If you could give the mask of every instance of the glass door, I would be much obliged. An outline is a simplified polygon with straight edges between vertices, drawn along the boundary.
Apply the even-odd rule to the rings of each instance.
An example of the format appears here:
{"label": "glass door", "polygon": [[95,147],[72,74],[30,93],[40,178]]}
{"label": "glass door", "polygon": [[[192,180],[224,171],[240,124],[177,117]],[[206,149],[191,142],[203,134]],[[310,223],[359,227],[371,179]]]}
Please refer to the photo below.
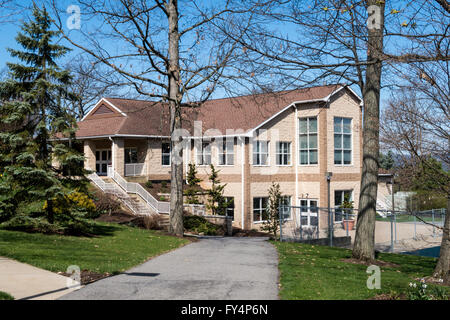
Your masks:
{"label": "glass door", "polygon": [[107,171],[108,165],[112,165],[112,153],[110,149],[106,149],[102,150],[97,150],[96,153],[96,170],[98,175],[105,176],[107,175]]}

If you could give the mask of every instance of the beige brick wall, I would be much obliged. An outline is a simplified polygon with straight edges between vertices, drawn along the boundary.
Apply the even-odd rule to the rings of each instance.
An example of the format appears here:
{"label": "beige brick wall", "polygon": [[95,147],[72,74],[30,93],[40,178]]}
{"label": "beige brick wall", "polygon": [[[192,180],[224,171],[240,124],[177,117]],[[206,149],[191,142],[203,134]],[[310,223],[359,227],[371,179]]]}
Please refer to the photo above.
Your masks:
{"label": "beige brick wall", "polygon": [[96,168],[96,162],[95,153],[96,149],[94,141],[90,140],[85,140],[84,143],[84,155],[85,159],[84,164],[84,168],[88,170],[95,170]]}

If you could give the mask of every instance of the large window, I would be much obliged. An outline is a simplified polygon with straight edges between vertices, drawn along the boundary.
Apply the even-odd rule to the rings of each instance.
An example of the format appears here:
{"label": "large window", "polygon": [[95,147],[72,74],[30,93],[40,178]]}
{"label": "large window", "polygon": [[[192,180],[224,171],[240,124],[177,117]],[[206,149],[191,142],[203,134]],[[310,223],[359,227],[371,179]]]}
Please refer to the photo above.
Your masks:
{"label": "large window", "polygon": [[219,143],[218,153],[219,159],[219,165],[233,165],[234,163],[234,138],[232,139],[224,139],[220,142]]}
{"label": "large window", "polygon": [[266,197],[255,197],[257,198],[253,198],[253,221],[255,222],[259,222],[266,221],[268,217],[266,209],[267,207],[268,202],[268,198]]}
{"label": "large window", "polygon": [[[334,194],[335,196],[335,221],[338,222],[342,221],[345,216],[346,212],[346,210],[340,208],[344,201],[351,202],[352,200],[352,190],[336,190]],[[347,214],[352,214],[351,209],[347,210]]]}
{"label": "large window", "polygon": [[253,142],[253,165],[268,165],[269,153],[269,142],[267,141],[261,141],[257,140]]}
{"label": "large window", "polygon": [[276,152],[276,157],[277,165],[291,165],[291,143],[289,142],[279,142],[277,143]]}
{"label": "large window", "polygon": [[318,163],[318,138],[317,117],[311,117],[307,118],[299,118],[299,142],[300,164],[303,165],[309,165]]}
{"label": "large window", "polygon": [[138,159],[137,148],[126,148],[125,151],[125,163],[128,164],[133,164],[138,162]]}
{"label": "large window", "polygon": [[210,165],[211,163],[211,142],[209,141],[202,141],[201,144],[201,149],[199,150],[197,150],[197,164],[200,165]]}
{"label": "large window", "polygon": [[290,219],[291,217],[291,196],[282,196],[280,200],[280,213],[282,218],[285,219]]}
{"label": "large window", "polygon": [[235,210],[234,197],[225,197],[225,201],[227,202],[226,215],[227,216],[232,217],[233,222],[234,220],[234,212]]}
{"label": "large window", "polygon": [[171,164],[171,152],[170,143],[162,143],[162,165],[165,166],[170,166]]}
{"label": "large window", "polygon": [[352,164],[352,153],[351,140],[352,134],[351,129],[352,125],[352,120],[349,118],[334,117],[334,164]]}
{"label": "large window", "polygon": [[301,199],[300,202],[300,221],[299,221],[301,226],[309,227],[312,226],[317,227],[318,225],[318,202],[317,200],[309,199]]}

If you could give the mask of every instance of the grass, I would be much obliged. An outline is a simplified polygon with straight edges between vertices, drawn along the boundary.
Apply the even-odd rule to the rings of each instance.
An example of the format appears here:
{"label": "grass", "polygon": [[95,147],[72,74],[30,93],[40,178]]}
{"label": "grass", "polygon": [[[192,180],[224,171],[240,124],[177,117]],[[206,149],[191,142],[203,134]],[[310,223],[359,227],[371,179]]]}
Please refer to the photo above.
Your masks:
{"label": "grass", "polygon": [[351,250],[345,249],[295,243],[273,242],[279,253],[280,287],[280,298],[288,300],[297,299],[324,299],[341,300],[367,299],[379,294],[390,294],[397,295],[405,292],[410,282],[417,278],[431,275],[437,260],[432,258],[407,255],[383,253],[379,254],[379,260],[399,265],[399,267],[381,267],[381,289],[368,290],[366,283],[369,276],[366,272],[368,266],[340,261],[351,257]]}
{"label": "grass", "polygon": [[14,300],[14,296],[13,298],[10,294],[0,291],[0,300]]}
{"label": "grass", "polygon": [[52,235],[46,235],[35,233],[28,233],[13,231],[0,230],[0,256],[4,256],[54,272],[65,272],[70,265],[78,265],[80,269],[100,273],[119,273],[144,262],[152,257],[179,247],[186,244],[188,240],[165,235],[158,231],[140,229],[116,224],[98,223],[96,227],[96,237],[83,237]]}

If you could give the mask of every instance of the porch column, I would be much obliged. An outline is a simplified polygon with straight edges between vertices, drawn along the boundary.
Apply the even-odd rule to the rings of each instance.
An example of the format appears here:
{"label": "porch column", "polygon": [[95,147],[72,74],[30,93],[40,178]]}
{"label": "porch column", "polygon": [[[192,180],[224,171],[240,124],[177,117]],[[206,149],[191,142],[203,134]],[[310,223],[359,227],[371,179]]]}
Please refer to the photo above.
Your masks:
{"label": "porch column", "polygon": [[122,139],[114,138],[112,144],[112,165],[115,171],[122,176],[124,176],[124,160],[125,162],[124,155],[124,140]]}
{"label": "porch column", "polygon": [[87,170],[96,171],[96,158],[95,154],[96,148],[94,142],[90,140],[84,140],[83,145],[84,143],[84,158],[85,156],[84,164],[84,168]]}

